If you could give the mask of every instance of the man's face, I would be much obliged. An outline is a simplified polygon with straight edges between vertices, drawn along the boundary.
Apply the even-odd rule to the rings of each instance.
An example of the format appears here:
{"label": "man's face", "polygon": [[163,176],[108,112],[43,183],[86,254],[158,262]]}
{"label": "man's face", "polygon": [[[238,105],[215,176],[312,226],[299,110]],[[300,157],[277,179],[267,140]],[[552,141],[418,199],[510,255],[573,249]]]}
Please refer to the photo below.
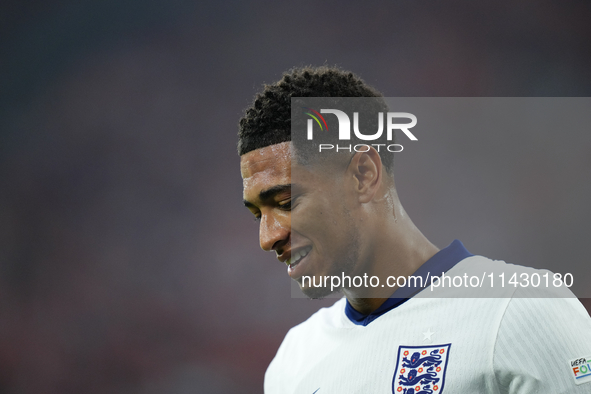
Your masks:
{"label": "man's face", "polygon": [[292,162],[291,143],[287,142],[251,151],[241,157],[241,170],[243,181],[243,197],[245,206],[252,212],[260,223],[259,235],[260,245],[263,250],[275,252],[278,259],[287,265],[290,277],[299,282],[304,294],[312,298],[320,298],[330,294],[330,288],[319,288],[310,286],[302,287],[302,276],[316,277],[316,284],[320,276],[331,275],[351,274],[357,262],[359,254],[359,238],[352,213],[347,207],[350,206],[343,180],[345,168],[340,172],[328,174]]}

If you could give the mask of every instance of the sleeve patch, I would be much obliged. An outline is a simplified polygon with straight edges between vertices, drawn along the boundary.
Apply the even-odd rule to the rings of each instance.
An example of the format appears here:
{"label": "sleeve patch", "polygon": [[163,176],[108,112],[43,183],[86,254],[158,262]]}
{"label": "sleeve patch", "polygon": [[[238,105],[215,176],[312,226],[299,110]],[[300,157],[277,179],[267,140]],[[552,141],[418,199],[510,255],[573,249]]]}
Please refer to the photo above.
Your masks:
{"label": "sleeve patch", "polygon": [[579,385],[585,383],[591,382],[591,354],[590,356],[577,358],[569,361],[569,368],[576,384]]}

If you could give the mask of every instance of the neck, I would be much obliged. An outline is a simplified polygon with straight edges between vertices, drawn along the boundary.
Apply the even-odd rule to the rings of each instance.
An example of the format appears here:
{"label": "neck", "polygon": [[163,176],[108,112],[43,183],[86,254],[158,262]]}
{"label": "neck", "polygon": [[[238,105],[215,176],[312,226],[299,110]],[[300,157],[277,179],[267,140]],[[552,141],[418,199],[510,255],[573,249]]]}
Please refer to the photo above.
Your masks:
{"label": "neck", "polygon": [[[408,277],[414,273],[418,268],[439,251],[418,229],[406,214],[398,203],[394,214],[381,221],[382,226],[376,226],[374,248],[370,256],[366,259],[366,263],[361,265],[354,274],[361,276],[367,274],[368,278],[375,276],[379,277],[380,284],[385,284],[389,276],[397,277],[402,276]],[[398,287],[366,287],[342,289],[352,307],[361,313],[368,314],[374,311],[380,306],[396,291]]]}

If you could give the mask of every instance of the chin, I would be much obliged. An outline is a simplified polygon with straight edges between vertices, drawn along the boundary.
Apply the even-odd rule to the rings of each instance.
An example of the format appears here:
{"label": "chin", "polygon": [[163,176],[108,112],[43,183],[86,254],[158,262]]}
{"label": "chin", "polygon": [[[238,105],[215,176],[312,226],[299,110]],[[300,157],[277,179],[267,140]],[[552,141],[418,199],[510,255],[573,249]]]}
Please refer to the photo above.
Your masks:
{"label": "chin", "polygon": [[303,288],[300,283],[300,288],[303,294],[305,295],[310,299],[323,299],[332,294],[340,291],[340,288],[335,288],[331,290],[331,286],[325,287],[311,287],[313,286]]}

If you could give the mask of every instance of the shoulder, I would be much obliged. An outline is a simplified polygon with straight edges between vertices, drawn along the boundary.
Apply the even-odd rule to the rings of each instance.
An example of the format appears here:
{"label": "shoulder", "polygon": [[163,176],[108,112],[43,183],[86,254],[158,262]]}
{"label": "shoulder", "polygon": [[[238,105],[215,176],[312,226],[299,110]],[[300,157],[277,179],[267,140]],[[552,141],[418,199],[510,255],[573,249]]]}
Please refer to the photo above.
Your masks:
{"label": "shoulder", "polygon": [[[519,390],[540,393],[584,393],[591,389],[591,383],[585,383],[577,379],[576,373],[570,365],[575,360],[591,356],[591,341],[586,337],[591,330],[591,318],[582,304],[568,288],[551,286],[535,287],[529,286],[517,288],[507,305],[499,328],[494,351],[494,369],[501,392],[513,393]],[[534,270],[526,272],[543,275],[550,271]]]}
{"label": "shoulder", "polygon": [[446,273],[453,277],[467,276],[477,283],[479,278],[485,284],[474,288],[454,288],[439,291],[447,297],[465,297],[488,298],[496,303],[497,320],[491,317],[496,314],[493,307],[489,311],[496,333],[493,343],[493,367],[496,384],[500,393],[529,393],[566,394],[590,392],[591,382],[586,383],[572,366],[580,360],[591,358],[591,342],[588,338],[591,328],[591,318],[584,307],[571,291],[549,271],[492,260],[481,256],[472,256],[462,261]]}
{"label": "shoulder", "polygon": [[265,374],[265,393],[281,392],[286,387],[286,382],[297,382],[296,370],[300,373],[308,368],[311,351],[318,357],[320,351],[327,350],[326,341],[330,336],[331,331],[338,331],[344,322],[345,298],[341,298],[330,307],[321,308],[305,321],[295,326],[289,330]]}
{"label": "shoulder", "polygon": [[329,329],[340,328],[344,322],[344,311],[346,303],[346,299],[343,297],[330,306],[321,308],[303,322],[291,328],[288,332],[279,350],[283,347],[290,346],[304,339],[309,339],[310,334]]}

